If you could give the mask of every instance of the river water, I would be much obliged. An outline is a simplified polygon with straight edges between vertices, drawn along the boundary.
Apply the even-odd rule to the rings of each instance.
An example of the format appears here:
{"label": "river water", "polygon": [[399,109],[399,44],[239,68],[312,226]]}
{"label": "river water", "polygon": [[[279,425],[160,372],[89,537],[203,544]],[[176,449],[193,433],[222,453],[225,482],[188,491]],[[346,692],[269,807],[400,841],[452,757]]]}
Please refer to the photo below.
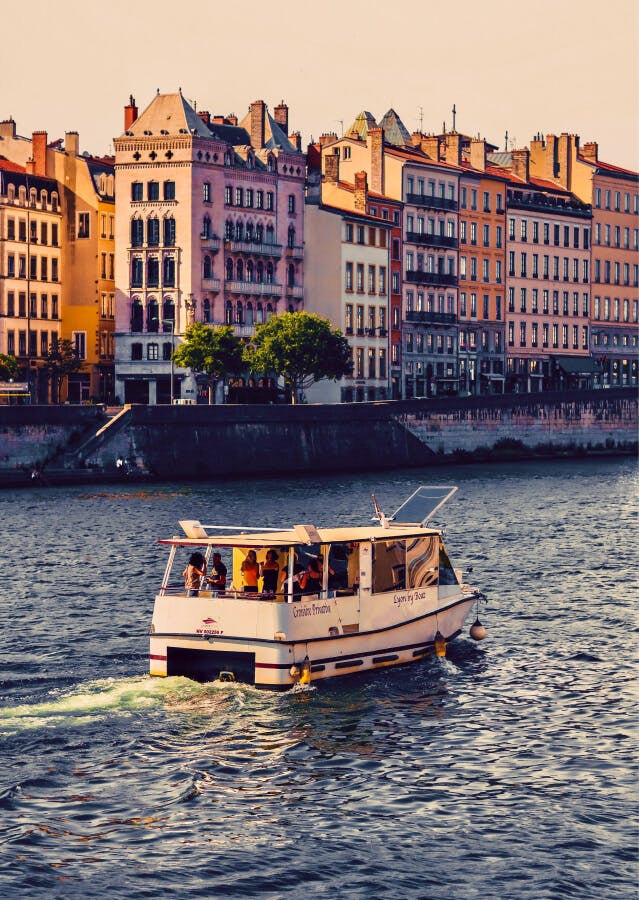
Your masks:
{"label": "river water", "polygon": [[[52,898],[473,898],[635,898],[637,894],[636,576],[638,478],[633,459],[386,472],[377,475],[239,481],[205,485],[163,484],[9,490],[0,494],[2,536],[0,666],[0,886],[4,898]],[[200,685],[181,678],[147,678],[148,631],[153,599],[167,557],[155,540],[175,534],[180,517],[227,524],[286,525],[301,521],[324,525],[362,522],[372,514],[371,491],[389,513],[420,483],[456,483],[460,491],[440,514],[452,558],[490,598],[483,620],[489,636],[479,645],[464,636],[450,646],[448,656],[279,695],[240,685]]]}

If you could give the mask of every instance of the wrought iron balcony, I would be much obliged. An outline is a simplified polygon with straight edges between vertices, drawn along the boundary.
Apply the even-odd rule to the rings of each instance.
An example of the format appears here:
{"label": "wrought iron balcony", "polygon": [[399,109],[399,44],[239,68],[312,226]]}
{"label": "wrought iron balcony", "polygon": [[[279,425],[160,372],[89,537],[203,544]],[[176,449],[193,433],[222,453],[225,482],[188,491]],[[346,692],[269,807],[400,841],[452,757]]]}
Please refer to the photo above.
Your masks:
{"label": "wrought iron balcony", "polygon": [[458,204],[456,200],[438,197],[430,194],[424,194],[406,193],[406,203],[426,208],[449,210],[458,210]]}
{"label": "wrought iron balcony", "polygon": [[207,236],[201,235],[201,245],[202,249],[208,250],[212,252],[218,252],[220,248],[221,242],[220,237],[211,236]]}
{"label": "wrought iron balcony", "polygon": [[405,272],[405,281],[411,283],[430,285],[456,286],[458,282],[457,276],[443,273],[426,272],[415,270]]}
{"label": "wrought iron balcony", "polygon": [[457,248],[459,240],[455,237],[417,232],[413,231],[407,231],[405,237],[405,242],[410,243],[427,246],[453,248]]}
{"label": "wrought iron balcony", "polygon": [[456,314],[421,310],[417,311],[413,310],[404,312],[404,317],[405,321],[417,324],[437,324],[452,325],[456,324],[458,320]]}
{"label": "wrought iron balcony", "polygon": [[212,277],[208,278],[203,277],[201,282],[203,290],[207,290],[215,292],[219,292],[221,288],[221,284],[220,279]]}

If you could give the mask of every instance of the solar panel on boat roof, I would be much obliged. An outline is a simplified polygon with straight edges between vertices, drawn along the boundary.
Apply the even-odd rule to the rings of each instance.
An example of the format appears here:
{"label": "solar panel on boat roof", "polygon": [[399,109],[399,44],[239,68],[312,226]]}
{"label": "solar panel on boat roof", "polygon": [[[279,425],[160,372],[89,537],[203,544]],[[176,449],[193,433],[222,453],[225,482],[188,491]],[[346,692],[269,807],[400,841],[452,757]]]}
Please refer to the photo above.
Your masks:
{"label": "solar panel on boat roof", "polygon": [[401,524],[416,524],[425,525],[438,509],[445,504],[450,497],[457,491],[457,487],[451,486],[421,486],[389,517],[389,521]]}

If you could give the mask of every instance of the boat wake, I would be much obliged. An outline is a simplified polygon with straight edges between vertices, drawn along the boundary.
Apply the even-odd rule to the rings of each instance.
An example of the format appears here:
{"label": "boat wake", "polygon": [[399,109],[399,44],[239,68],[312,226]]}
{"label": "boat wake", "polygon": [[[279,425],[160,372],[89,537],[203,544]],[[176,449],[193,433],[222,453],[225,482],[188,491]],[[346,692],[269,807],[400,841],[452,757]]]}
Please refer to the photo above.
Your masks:
{"label": "boat wake", "polygon": [[[202,685],[184,677],[171,677],[160,679],[144,676],[127,678],[104,678],[79,685],[69,692],[56,694],[50,701],[33,704],[26,703],[0,709],[0,734],[9,734],[31,729],[81,726],[106,716],[127,715],[148,709],[194,703],[211,689],[212,684]],[[219,687],[227,688],[232,685],[224,684]]]}

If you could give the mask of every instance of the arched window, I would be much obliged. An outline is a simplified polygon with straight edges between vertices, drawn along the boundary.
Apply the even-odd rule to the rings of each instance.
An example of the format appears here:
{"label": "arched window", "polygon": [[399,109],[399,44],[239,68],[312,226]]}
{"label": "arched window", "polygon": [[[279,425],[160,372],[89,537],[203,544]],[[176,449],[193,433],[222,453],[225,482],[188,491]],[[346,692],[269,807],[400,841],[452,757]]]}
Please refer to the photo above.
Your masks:
{"label": "arched window", "polygon": [[234,267],[233,260],[229,258],[226,261],[226,279],[231,282],[234,278]]}
{"label": "arched window", "polygon": [[134,299],[131,304],[131,332],[142,332],[143,328],[143,310],[141,302],[137,299]]}
{"label": "arched window", "polygon": [[295,246],[295,228],[291,225],[288,229],[288,247],[291,248]]}
{"label": "arched window", "polygon": [[229,325],[233,324],[233,307],[231,301],[227,299],[225,306],[225,324]]}
{"label": "arched window", "polygon": [[266,228],[266,243],[270,244],[274,244],[274,230],[273,226],[269,224]]}
{"label": "arched window", "polygon": [[203,278],[207,279],[211,279],[211,259],[209,255],[205,255],[203,259]]}
{"label": "arched window", "polygon": [[29,205],[34,208],[36,207],[37,199],[37,192],[35,188],[31,188],[29,194]]}
{"label": "arched window", "polygon": [[211,235],[211,220],[208,215],[203,218],[202,231],[202,238],[209,238]]}
{"label": "arched window", "polygon": [[267,168],[268,172],[275,172],[276,170],[276,163],[275,158],[271,155],[269,155],[267,163]]}
{"label": "arched window", "polygon": [[237,281],[244,281],[244,270],[243,261],[241,260],[237,260],[236,267],[236,275]]}
{"label": "arched window", "polygon": [[256,309],[256,322],[261,324],[264,320],[263,306],[261,302],[258,302]]}
{"label": "arched window", "polygon": [[147,345],[147,360],[158,360],[159,356],[159,344],[154,342]]}
{"label": "arched window", "polygon": [[202,196],[203,202],[210,202],[211,198],[211,186],[209,182],[204,182],[202,189]]}
{"label": "arched window", "polygon": [[242,326],[244,317],[243,312],[243,305],[241,301],[238,300],[236,310],[236,323]]}
{"label": "arched window", "polygon": [[42,209],[46,209],[48,201],[48,194],[46,190],[42,190],[40,194],[40,199],[41,207]]}
{"label": "arched window", "polygon": [[254,264],[252,260],[248,260],[246,266],[246,280],[249,282],[253,282],[254,278]]}
{"label": "arched window", "polygon": [[246,315],[246,324],[250,326],[254,325],[254,314],[253,305],[251,301],[247,302]]}
{"label": "arched window", "polygon": [[264,279],[264,265],[262,261],[258,261],[256,265],[256,280],[258,283],[262,283]]}
{"label": "arched window", "polygon": [[288,265],[287,278],[287,284],[290,288],[295,285],[295,267],[292,263]]}
{"label": "arched window", "polygon": [[244,236],[244,231],[243,224],[241,221],[237,221],[235,228],[235,239],[238,241],[242,241]]}
{"label": "arched window", "polygon": [[172,256],[165,256],[163,260],[163,276],[162,278],[164,287],[175,287],[175,258]]}
{"label": "arched window", "polygon": [[232,221],[227,220],[225,224],[225,240],[233,240],[234,236],[234,226]]}
{"label": "arched window", "polygon": [[151,299],[147,304],[147,332],[156,333],[159,331],[159,309],[157,300]]}
{"label": "arched window", "polygon": [[149,246],[159,246],[159,219],[155,218],[149,218],[147,221],[147,242]]}
{"label": "arched window", "polygon": [[166,361],[170,360],[172,355],[173,350],[173,346],[171,342],[164,342],[162,345],[162,360]]}
{"label": "arched window", "polygon": [[289,303],[288,307],[288,311],[289,313],[293,313],[295,310],[294,305],[291,303]]}
{"label": "arched window", "polygon": [[210,300],[206,297],[203,302],[203,319],[204,323],[211,323],[211,307]]}
{"label": "arched window", "polygon": [[175,308],[173,300],[169,298],[165,298],[163,305],[163,312],[162,316],[163,320],[163,325],[162,330],[165,332],[171,332],[172,328],[171,323],[175,324]]}
{"label": "arched window", "polygon": [[52,209],[53,213],[58,211],[58,206],[59,202],[58,195],[54,193],[51,200],[52,205]]}
{"label": "arched window", "polygon": [[264,228],[261,223],[256,225],[255,236],[256,242],[261,243],[263,242],[264,234]]}
{"label": "arched window", "polygon": [[252,242],[253,240],[253,223],[249,222],[246,227],[246,241],[248,242]]}
{"label": "arched window", "polygon": [[273,284],[274,270],[273,263],[268,261],[266,268],[266,284]]}
{"label": "arched window", "polygon": [[142,220],[136,218],[131,220],[131,245],[134,247],[142,246],[144,241],[144,224]]}
{"label": "arched window", "polygon": [[159,262],[157,257],[149,257],[147,263],[147,287],[159,287]]}
{"label": "arched window", "polygon": [[296,200],[294,194],[289,194],[288,199],[288,211],[290,214],[294,214],[296,210]]}
{"label": "arched window", "polygon": [[266,316],[268,322],[273,315],[273,308],[271,303],[267,303]]}
{"label": "arched window", "polygon": [[176,230],[175,219],[172,217],[166,217],[163,221],[163,240],[164,246],[174,246],[176,239]]}

